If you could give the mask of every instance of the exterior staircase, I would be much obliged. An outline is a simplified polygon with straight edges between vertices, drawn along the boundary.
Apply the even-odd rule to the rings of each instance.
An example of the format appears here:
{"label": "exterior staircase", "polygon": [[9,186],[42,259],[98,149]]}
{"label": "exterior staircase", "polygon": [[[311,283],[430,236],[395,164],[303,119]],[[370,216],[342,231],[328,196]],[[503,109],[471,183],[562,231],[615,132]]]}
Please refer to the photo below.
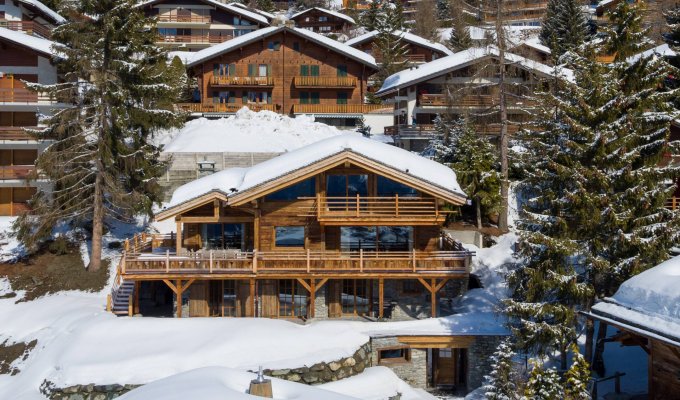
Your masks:
{"label": "exterior staircase", "polygon": [[130,308],[131,306],[130,302],[130,298],[134,292],[135,285],[134,281],[128,280],[123,280],[121,284],[116,288],[112,289],[112,306],[111,310],[114,314],[118,315],[131,316]]}

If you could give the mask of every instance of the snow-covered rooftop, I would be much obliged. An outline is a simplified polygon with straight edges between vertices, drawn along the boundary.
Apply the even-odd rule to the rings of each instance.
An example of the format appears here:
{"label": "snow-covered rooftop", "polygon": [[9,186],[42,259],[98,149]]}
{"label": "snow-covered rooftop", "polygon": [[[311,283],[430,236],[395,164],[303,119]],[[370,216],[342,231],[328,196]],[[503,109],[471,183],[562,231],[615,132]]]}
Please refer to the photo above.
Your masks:
{"label": "snow-covered rooftop", "polygon": [[250,7],[247,5],[242,3],[232,2],[227,4],[228,5],[241,8],[250,11],[260,14],[264,16],[270,20],[274,19],[276,16],[275,14],[267,12],[266,11]]}
{"label": "snow-covered rooftop", "polygon": [[0,27],[0,38],[5,39],[20,46],[27,47],[38,52],[42,53],[47,56],[54,56],[58,53],[53,48],[54,42],[49,40],[26,34],[21,32],[15,31]]}
{"label": "snow-covered rooftop", "polygon": [[353,59],[371,67],[377,69],[374,57],[347,45],[327,37],[305,29],[283,26],[263,28],[240,36],[235,38],[197,52],[191,59],[188,65],[190,67],[211,59],[219,55],[233,50],[277,33],[286,31],[297,35],[328,48],[343,54]]}
{"label": "snow-covered rooftop", "polygon": [[289,17],[291,20],[301,16],[309,12],[316,10],[336,17],[346,21],[351,24],[356,24],[355,20],[349,16],[336,11],[330,10],[324,8],[318,7],[314,7],[307,9],[294,14]]}
{"label": "snow-covered rooftop", "polygon": [[[245,8],[235,6],[231,4],[227,4],[214,0],[199,0],[208,4],[221,9],[227,11],[237,14],[254,21],[267,25],[269,24],[269,20],[265,16],[253,11],[251,11]],[[137,5],[137,7],[144,6],[158,2],[159,0],[146,0],[144,1],[140,1]]]}
{"label": "snow-covered rooftop", "polygon": [[217,152],[228,153],[281,153],[293,150],[317,141],[341,134],[343,132],[332,126],[315,122],[312,116],[301,115],[294,118],[269,111],[254,112],[245,107],[232,116],[216,120],[201,118],[187,122],[182,129],[171,131],[161,137],[159,144],[165,144],[164,153],[213,153]]}
{"label": "snow-covered rooftop", "polygon": [[614,320],[643,330],[648,333],[655,334],[675,342],[680,346],[680,255],[664,262],[627,280],[612,297],[608,298],[592,307],[592,313],[602,317],[608,317]]}
{"label": "snow-covered rooftop", "polygon": [[396,170],[404,172],[450,193],[454,197],[465,196],[457,181],[455,172],[446,166],[397,147],[368,139],[358,135],[344,134],[319,141],[248,168],[235,168],[227,169],[180,186],[174,192],[168,207],[174,207],[212,192],[219,192],[229,196],[235,195],[337,154],[347,151],[360,155]]}
{"label": "snow-covered rooftop", "polygon": [[632,56],[627,59],[627,62],[632,64],[636,62],[642,58],[657,57],[674,57],[678,54],[674,50],[670,48],[668,44],[663,44],[647,50],[638,54]]}
{"label": "snow-covered rooftop", "polygon": [[[383,85],[376,94],[380,96],[408,86],[440,76],[472,64],[484,58],[491,57],[498,57],[499,53],[497,48],[491,46],[484,48],[471,48],[437,60],[412,68],[397,73],[390,76],[384,81]],[[569,80],[573,80],[573,72],[565,68],[561,68],[556,72],[555,68],[526,58],[521,56],[506,52],[505,55],[507,61],[529,71],[537,73],[544,76],[555,76],[556,73],[563,78]]]}
{"label": "snow-covered rooftop", "polygon": [[[454,53],[441,43],[431,41],[417,35],[407,32],[397,30],[393,32],[394,35],[399,37],[406,41],[438,52],[447,55],[451,55]],[[345,44],[352,47],[370,40],[372,40],[378,35],[379,31],[372,31],[356,37],[345,42]]]}
{"label": "snow-covered rooftop", "polygon": [[539,37],[535,37],[522,41],[519,45],[523,44],[545,54],[551,54],[551,52],[550,48],[546,46],[541,43]]}
{"label": "snow-covered rooftop", "polygon": [[46,16],[54,21],[54,22],[59,24],[65,22],[65,19],[59,14],[41,2],[36,0],[17,0],[21,3],[34,7],[40,11]]}

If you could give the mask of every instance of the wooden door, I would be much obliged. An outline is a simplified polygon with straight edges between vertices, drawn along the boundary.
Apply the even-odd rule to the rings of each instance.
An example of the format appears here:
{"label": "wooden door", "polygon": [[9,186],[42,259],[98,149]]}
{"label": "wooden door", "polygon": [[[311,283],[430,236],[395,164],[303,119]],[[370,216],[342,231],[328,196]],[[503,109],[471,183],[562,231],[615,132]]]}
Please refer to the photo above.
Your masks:
{"label": "wooden door", "polygon": [[12,212],[12,194],[13,188],[0,188],[0,215],[5,216],[10,216]]}
{"label": "wooden door", "polygon": [[342,317],[341,293],[342,291],[342,280],[329,280],[326,285],[328,289],[327,292],[327,296],[328,314],[329,318],[338,318]]}
{"label": "wooden door", "polygon": [[252,317],[254,316],[251,310],[250,303],[251,305],[250,294],[250,285],[248,280],[239,280],[236,285],[237,289],[236,313],[238,317]]}
{"label": "wooden door", "polygon": [[434,383],[435,386],[452,386],[456,384],[456,352],[450,348],[444,349],[433,349],[433,361]]}
{"label": "wooden door", "polygon": [[258,285],[260,290],[261,308],[261,316],[268,318],[278,318],[279,314],[279,305],[278,286],[276,280],[259,280]]}
{"label": "wooden door", "polygon": [[191,317],[205,317],[209,316],[208,295],[208,286],[207,282],[203,281],[201,282],[194,282],[190,288],[189,305],[189,312]]}

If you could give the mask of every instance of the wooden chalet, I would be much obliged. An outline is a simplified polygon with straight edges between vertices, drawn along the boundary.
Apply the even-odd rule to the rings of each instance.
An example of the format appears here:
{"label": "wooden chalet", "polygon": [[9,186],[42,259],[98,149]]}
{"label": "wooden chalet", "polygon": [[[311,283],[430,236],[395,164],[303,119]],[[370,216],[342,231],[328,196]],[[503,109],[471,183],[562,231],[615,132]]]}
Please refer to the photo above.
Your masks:
{"label": "wooden chalet", "polygon": [[[585,313],[587,317],[609,327],[608,336],[604,341],[609,346],[615,345],[640,347],[647,355],[648,392],[646,397],[638,397],[653,400],[680,399],[680,313],[678,312],[680,279],[678,273],[680,258],[675,257],[624,282],[614,296],[606,299],[592,307],[591,312]],[[632,376],[622,375],[626,372],[606,370],[607,360],[605,353],[605,376],[613,375],[622,380],[633,378]],[[603,396],[607,398],[623,398],[624,394],[616,394],[620,397]],[[607,394],[597,392],[601,396]]]}
{"label": "wooden chalet", "polygon": [[[534,26],[539,27],[544,19],[547,9],[547,0],[508,0],[503,3],[502,15],[503,23],[514,26]],[[472,5],[479,10],[479,18],[481,22],[488,24],[494,24],[497,18],[497,11],[495,7],[487,7],[479,9],[476,3]]]}
{"label": "wooden chalet", "polygon": [[463,204],[467,199],[456,182],[455,174],[447,167],[396,147],[351,134],[333,137],[287,153],[249,168],[232,168],[199,179],[176,189],[168,207],[155,216],[158,221],[175,220],[176,232],[160,236],[139,236],[127,243],[118,270],[118,283],[112,295],[113,311],[125,314],[153,315],[164,306],[166,314],[180,316],[211,316],[293,318],[334,318],[360,316],[411,318],[433,316],[443,309],[437,300],[441,296],[451,299],[466,288],[471,254],[440,231],[450,207]]}
{"label": "wooden chalet", "polygon": [[55,109],[66,105],[46,95],[27,90],[25,82],[31,82],[48,84],[59,82],[56,68],[52,63],[53,53],[51,41],[19,31],[0,28],[0,216],[14,216],[26,211],[28,201],[36,192],[38,188],[47,189],[47,183],[39,179],[30,182],[26,179],[35,172],[35,162],[39,153],[47,146],[45,142],[36,140],[26,132],[26,128],[36,128],[39,122],[37,117],[41,114],[48,115]]}
{"label": "wooden chalet", "polygon": [[[284,26],[282,21],[278,21],[279,25],[262,29],[199,52],[186,60],[191,75],[197,78],[198,85],[193,94],[194,102],[179,105],[184,109],[198,116],[219,117],[235,112],[244,106],[256,111],[268,110],[286,114],[312,114],[320,121],[335,120],[346,120],[349,126],[364,113],[383,108],[384,106],[364,103],[368,77],[378,70],[373,57],[327,37],[291,25],[289,20]],[[334,125],[345,125],[334,121]]]}
{"label": "wooden chalet", "polygon": [[[434,121],[438,115],[449,114],[468,117],[476,127],[478,132],[493,137],[498,135],[500,131],[497,109],[498,105],[498,87],[490,84],[498,80],[497,74],[498,50],[493,47],[486,48],[472,48],[393,75],[386,79],[382,88],[376,92],[377,96],[394,104],[394,125],[385,128],[385,134],[395,136],[397,146],[416,151],[423,150],[434,131]],[[510,133],[516,132],[522,124],[530,120],[533,109],[538,106],[532,96],[540,87],[554,78],[555,68],[511,53],[506,53],[506,59],[513,64],[508,69],[508,75],[513,80],[514,86],[508,98],[508,116],[511,123],[508,128]],[[570,79],[571,71],[563,69],[559,78]]]}
{"label": "wooden chalet", "polygon": [[[416,35],[409,32],[395,31],[393,34],[399,38],[406,45],[408,49],[406,57],[410,63],[417,64],[429,62],[452,54],[454,53],[441,43],[431,41]],[[379,64],[381,57],[375,45],[376,40],[378,35],[378,31],[372,31],[349,40],[344,44],[358,49],[373,56]]]}
{"label": "wooden chalet", "polygon": [[148,17],[157,18],[158,44],[166,47],[172,50],[195,51],[209,47],[248,33],[269,25],[269,21],[267,17],[254,10],[212,0],[152,0],[142,2],[138,5]]}
{"label": "wooden chalet", "polygon": [[58,25],[65,21],[63,17],[40,2],[36,0],[5,0],[0,2],[0,27],[47,39],[51,38],[51,31]]}
{"label": "wooden chalet", "polygon": [[300,28],[305,29],[322,34],[338,34],[347,32],[357,23],[349,16],[336,11],[329,10],[318,7],[314,7],[297,13],[291,16],[290,20],[294,21],[296,26]]}

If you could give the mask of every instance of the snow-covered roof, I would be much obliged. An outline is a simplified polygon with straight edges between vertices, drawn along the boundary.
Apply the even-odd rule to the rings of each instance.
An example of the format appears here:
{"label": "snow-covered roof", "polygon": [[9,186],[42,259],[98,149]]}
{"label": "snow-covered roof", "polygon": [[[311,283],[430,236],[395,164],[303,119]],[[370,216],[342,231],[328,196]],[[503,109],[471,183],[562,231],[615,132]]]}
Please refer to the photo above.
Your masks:
{"label": "snow-covered roof", "polygon": [[551,49],[541,43],[539,38],[535,37],[535,38],[528,39],[521,42],[519,45],[525,45],[534,49],[540,52],[548,55],[551,54]]}
{"label": "snow-covered roof", "polygon": [[[399,37],[408,42],[448,55],[454,54],[452,51],[442,44],[437,42],[431,41],[417,35],[407,32],[397,30],[393,32],[394,35]],[[357,45],[373,39],[380,33],[377,31],[372,31],[356,37],[345,42],[346,45],[353,47]]]}
{"label": "snow-covered roof", "polygon": [[294,118],[270,111],[255,112],[244,107],[234,115],[227,118],[211,119],[200,118],[188,122],[179,130],[170,130],[164,135],[157,135],[160,144],[165,144],[164,153],[282,153],[296,149],[317,141],[343,133],[335,127],[315,122],[313,116],[301,115]]}
{"label": "snow-covered roof", "polygon": [[[523,41],[537,36],[540,31],[540,27],[534,26],[505,26],[505,35],[509,45],[518,44]],[[484,41],[488,34],[493,38],[495,38],[495,26],[470,26],[468,29],[471,40],[476,41]],[[438,30],[440,33],[441,41],[449,41],[453,28],[443,28]]]}
{"label": "snow-covered roof", "polygon": [[[241,7],[238,7],[231,4],[227,4],[214,0],[200,0],[200,1],[221,9],[227,11],[240,15],[248,19],[267,25],[269,24],[269,20],[264,16],[260,14]],[[141,7],[162,1],[163,0],[145,0],[147,1],[142,1],[137,4],[137,7]]]}
{"label": "snow-covered roof", "polygon": [[293,20],[309,12],[314,10],[322,12],[336,17],[346,21],[351,24],[356,24],[355,20],[349,16],[335,11],[319,7],[314,7],[301,11],[290,16],[289,19]]}
{"label": "snow-covered roof", "polygon": [[642,58],[657,57],[674,57],[678,54],[674,50],[670,48],[668,44],[663,44],[647,50],[638,54],[632,56],[627,59],[627,62],[632,64],[636,62]]}
{"label": "snow-covered roof", "polygon": [[15,31],[0,27],[0,38],[5,39],[20,46],[26,47],[41,53],[47,56],[54,56],[58,53],[53,48],[54,42],[49,40],[26,34],[21,32]]}
{"label": "snow-covered roof", "polygon": [[680,255],[664,262],[625,281],[614,295],[593,306],[591,313],[599,317],[608,318],[618,323],[630,326],[633,330],[640,329],[646,335],[657,335],[661,340],[674,342],[676,345],[680,345]]}
{"label": "snow-covered roof", "polygon": [[[443,58],[438,59],[422,65],[399,72],[390,76],[385,80],[383,85],[377,93],[378,96],[388,94],[405,87],[421,82],[429,80],[475,63],[482,59],[489,57],[499,57],[498,49],[493,46],[483,48],[471,48]],[[505,55],[506,60],[524,69],[546,76],[555,76],[556,72],[555,68],[526,58],[521,56],[506,52]],[[565,68],[561,68],[557,73],[563,78],[569,80],[573,80],[573,72]]]}
{"label": "snow-covered roof", "polygon": [[373,57],[361,51],[332,39],[305,29],[283,26],[263,28],[237,37],[232,39],[196,52],[188,64],[189,68],[190,67],[211,59],[221,54],[226,53],[246,45],[264,38],[284,31],[296,34],[325,47],[343,54],[355,60],[371,67],[377,70],[377,66]]}
{"label": "snow-covered roof", "polygon": [[266,11],[250,7],[247,5],[242,3],[233,2],[229,3],[228,4],[228,5],[240,8],[260,14],[264,16],[270,20],[274,19],[276,16],[275,14],[267,12]]}
{"label": "snow-covered roof", "polygon": [[193,181],[181,186],[174,191],[168,209],[213,192],[221,193],[229,197],[234,196],[300,169],[343,152],[350,152],[379,163],[395,170],[400,171],[445,191],[453,197],[466,197],[457,181],[456,174],[449,167],[400,148],[368,139],[358,135],[344,134],[319,141],[248,168],[230,168]]}
{"label": "snow-covered roof", "polygon": [[65,19],[59,14],[39,1],[35,0],[18,0],[19,2],[29,6],[31,6],[39,10],[45,16],[49,18],[55,22],[59,24],[65,22]]}

